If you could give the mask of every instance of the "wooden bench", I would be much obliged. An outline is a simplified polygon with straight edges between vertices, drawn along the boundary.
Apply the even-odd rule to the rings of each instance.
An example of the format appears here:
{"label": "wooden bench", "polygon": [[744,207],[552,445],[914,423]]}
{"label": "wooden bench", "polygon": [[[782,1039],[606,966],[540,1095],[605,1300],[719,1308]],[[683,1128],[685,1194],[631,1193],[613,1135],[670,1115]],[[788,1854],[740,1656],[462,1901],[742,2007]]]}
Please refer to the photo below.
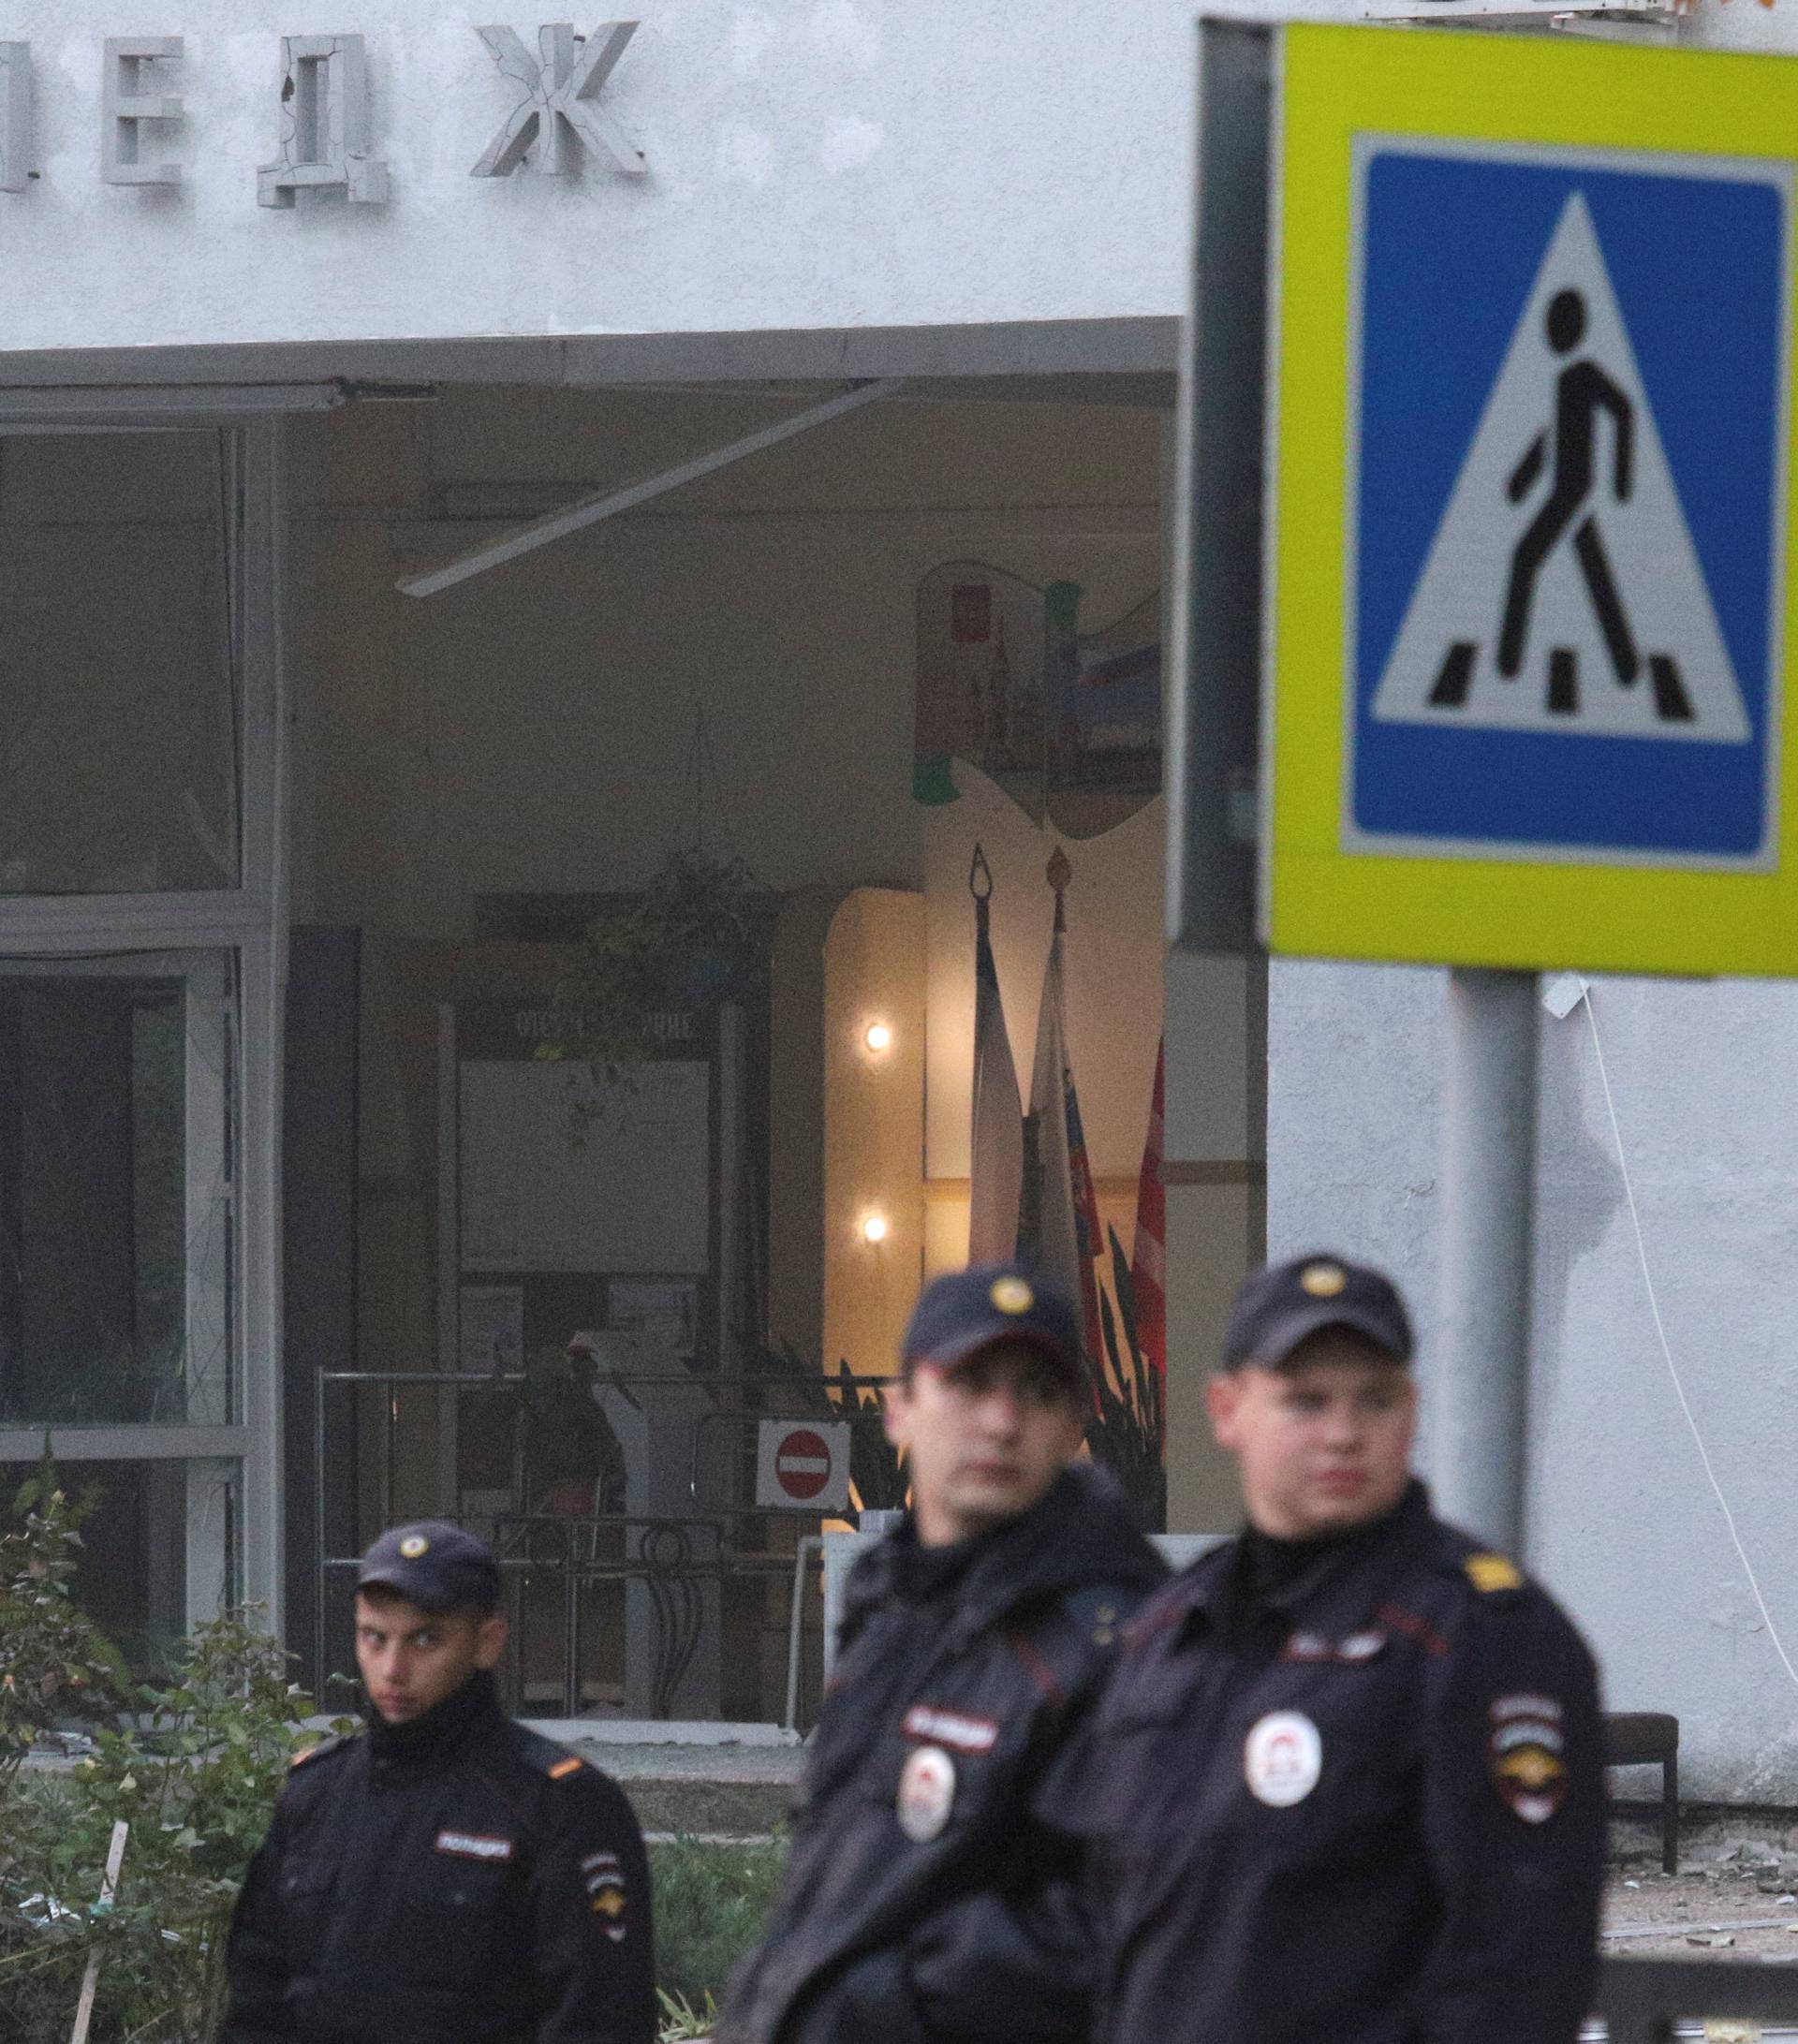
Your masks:
{"label": "wooden bench", "polygon": [[1607,1713],[1604,1720],[1605,1763],[1607,1767],[1658,1765],[1661,1770],[1661,1804],[1662,1866],[1667,1875],[1678,1872],[1678,1768],[1679,1721],[1673,1714],[1654,1713]]}

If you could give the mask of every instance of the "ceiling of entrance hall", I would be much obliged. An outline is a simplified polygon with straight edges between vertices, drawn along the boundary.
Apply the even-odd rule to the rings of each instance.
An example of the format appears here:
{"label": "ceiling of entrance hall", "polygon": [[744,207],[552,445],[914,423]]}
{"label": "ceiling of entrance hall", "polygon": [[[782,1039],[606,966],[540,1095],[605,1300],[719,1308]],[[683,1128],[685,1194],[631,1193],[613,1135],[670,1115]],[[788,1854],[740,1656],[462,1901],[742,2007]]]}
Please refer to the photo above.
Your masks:
{"label": "ceiling of entrance hall", "polygon": [[[1064,525],[1149,534],[1158,531],[1162,435],[1161,378],[1030,378],[1031,403],[992,394],[967,403],[964,385],[909,385],[900,397],[767,450],[625,515],[637,520],[818,512],[890,515],[905,522],[921,513],[1027,512],[1030,531]],[[410,497],[412,514],[435,522],[496,522],[528,519],[596,493],[654,474],[816,403],[818,385],[588,391],[471,388],[446,390],[432,404],[351,410],[297,425],[291,435],[294,485],[299,501]],[[1082,402],[1050,401],[1063,389]]]}

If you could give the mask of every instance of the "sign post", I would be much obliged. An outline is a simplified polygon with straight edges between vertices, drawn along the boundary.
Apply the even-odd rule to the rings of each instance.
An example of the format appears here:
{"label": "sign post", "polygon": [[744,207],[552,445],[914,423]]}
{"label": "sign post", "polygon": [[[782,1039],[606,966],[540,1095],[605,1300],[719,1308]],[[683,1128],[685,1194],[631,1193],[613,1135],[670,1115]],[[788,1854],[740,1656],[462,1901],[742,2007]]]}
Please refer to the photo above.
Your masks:
{"label": "sign post", "polygon": [[1443,1107],[1443,1177],[1440,1324],[1443,1353],[1431,1375],[1432,1469],[1437,1501],[1446,1515],[1506,1551],[1522,1549],[1532,1277],[1538,1010],[1536,976],[1520,972],[1457,967],[1449,977]]}
{"label": "sign post", "polygon": [[[1431,1374],[1438,1486],[1450,1513],[1507,1545],[1521,1533],[1534,1154],[1537,972],[1567,966],[1643,974],[1798,975],[1798,756],[1785,702],[1797,610],[1788,504],[1794,177],[1798,175],[1798,68],[1780,60],[1587,41],[1205,22],[1201,98],[1247,72],[1244,37],[1262,37],[1274,91],[1266,120],[1268,367],[1260,554],[1196,564],[1183,549],[1189,590],[1232,576],[1262,589],[1260,929],[1278,953],[1449,965],[1442,1354]],[[1225,122],[1201,132],[1197,337],[1187,416],[1203,421],[1211,187],[1253,157]],[[1230,484],[1189,427],[1190,505]],[[1195,612],[1187,689],[1206,678]]]}

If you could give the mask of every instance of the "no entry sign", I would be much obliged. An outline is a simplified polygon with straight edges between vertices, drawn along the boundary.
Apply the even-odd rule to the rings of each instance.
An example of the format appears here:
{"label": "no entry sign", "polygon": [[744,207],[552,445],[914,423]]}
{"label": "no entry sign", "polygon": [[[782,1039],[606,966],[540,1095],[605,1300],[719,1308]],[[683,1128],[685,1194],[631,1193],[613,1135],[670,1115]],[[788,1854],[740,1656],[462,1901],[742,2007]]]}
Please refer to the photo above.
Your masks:
{"label": "no entry sign", "polygon": [[848,1507],[850,1429],[847,1424],[764,1420],[759,1425],[757,1501],[759,1508],[804,1510],[815,1515],[845,1511]]}

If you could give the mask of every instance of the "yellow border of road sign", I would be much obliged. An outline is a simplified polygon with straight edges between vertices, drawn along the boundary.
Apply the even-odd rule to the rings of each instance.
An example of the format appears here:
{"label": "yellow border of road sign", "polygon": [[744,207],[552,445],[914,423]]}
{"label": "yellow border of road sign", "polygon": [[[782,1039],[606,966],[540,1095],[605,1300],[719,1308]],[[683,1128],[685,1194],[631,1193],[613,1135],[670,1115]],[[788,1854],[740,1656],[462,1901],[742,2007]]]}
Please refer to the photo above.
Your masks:
{"label": "yellow border of road sign", "polygon": [[[1798,65],[1788,58],[1654,50],[1442,32],[1298,25],[1282,32],[1275,159],[1276,230],[1273,257],[1274,401],[1279,434],[1271,474],[1271,803],[1264,846],[1263,918],[1272,948],[1290,954],[1519,967],[1567,965],[1641,973],[1798,975],[1798,756],[1789,693],[1798,673],[1798,507],[1786,512],[1782,689],[1789,705],[1776,722],[1776,866],[1758,873],[1407,856],[1343,849],[1351,263],[1353,138],[1366,133],[1798,161]],[[1794,475],[1789,392],[1787,477]],[[1790,380],[1791,306],[1787,304],[1787,376]]]}

